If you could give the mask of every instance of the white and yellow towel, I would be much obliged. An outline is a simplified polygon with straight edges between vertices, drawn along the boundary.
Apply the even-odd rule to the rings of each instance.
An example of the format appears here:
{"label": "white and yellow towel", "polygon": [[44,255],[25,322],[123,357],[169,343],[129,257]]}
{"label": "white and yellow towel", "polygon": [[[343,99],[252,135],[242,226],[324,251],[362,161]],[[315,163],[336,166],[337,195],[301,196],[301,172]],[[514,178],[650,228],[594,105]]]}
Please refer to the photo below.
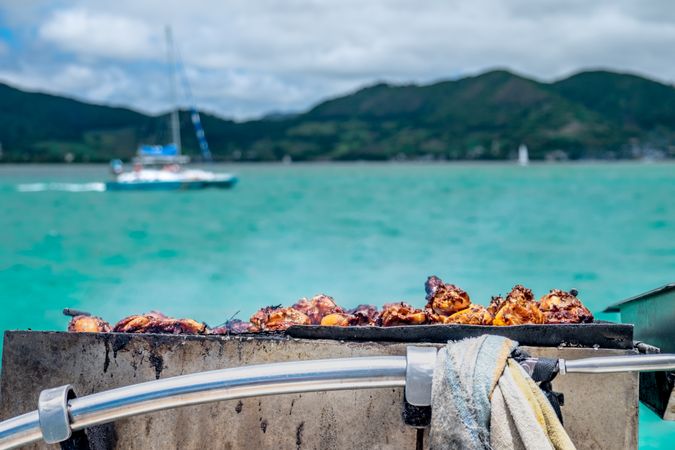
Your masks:
{"label": "white and yellow towel", "polygon": [[551,449],[570,450],[575,448],[551,406],[537,385],[517,363],[508,357],[518,343],[502,337],[487,335],[450,343],[439,351],[434,376],[432,392],[432,413],[430,437],[430,446],[432,450],[451,449],[485,449],[500,450],[505,449],[541,450]]}

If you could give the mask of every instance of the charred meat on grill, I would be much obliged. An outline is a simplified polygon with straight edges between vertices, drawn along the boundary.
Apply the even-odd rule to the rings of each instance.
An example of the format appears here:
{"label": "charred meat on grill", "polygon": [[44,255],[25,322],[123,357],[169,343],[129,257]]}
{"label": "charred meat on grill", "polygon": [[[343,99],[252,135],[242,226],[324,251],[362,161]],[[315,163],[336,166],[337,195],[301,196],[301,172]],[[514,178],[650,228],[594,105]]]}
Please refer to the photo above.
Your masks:
{"label": "charred meat on grill", "polygon": [[306,314],[291,307],[264,307],[253,315],[250,320],[251,323],[250,332],[273,331],[283,331],[293,325],[311,325],[311,320]]}
{"label": "charred meat on grill", "polygon": [[439,278],[435,276],[429,276],[425,284],[426,297],[427,301],[426,310],[435,321],[441,321],[445,320],[436,316],[450,316],[455,313],[469,307],[471,303],[469,296],[465,291],[452,284],[446,284]]}
{"label": "charred meat on grill", "polygon": [[503,297],[499,296],[493,296],[491,299],[490,303],[487,308],[488,312],[494,317],[503,304],[505,300]]}
{"label": "charred meat on grill", "polygon": [[[302,298],[291,307],[271,306],[260,309],[247,322],[231,318],[223,324],[209,331],[206,325],[187,318],[181,319],[172,318],[155,311],[126,317],[113,326],[111,331],[127,333],[212,334],[233,334],[283,331],[294,325],[353,326],[386,326],[419,325],[429,323],[481,325],[497,325],[588,323],[593,321],[593,315],[578,298],[575,289],[569,292],[554,289],[536,302],[531,290],[517,284],[506,297],[492,297],[488,308],[472,303],[468,294],[457,286],[445,283],[437,276],[430,276],[425,283],[427,304],[424,310],[416,308],[404,302],[385,304],[381,312],[373,305],[362,304],[352,309],[346,310],[337,305],[332,297],[321,294],[310,299]],[[86,312],[65,308],[64,314],[72,317],[68,326],[69,332],[109,332],[112,328],[107,322]]]}
{"label": "charred meat on grill", "polygon": [[527,288],[522,285],[515,285],[512,289],[507,296],[506,301],[530,302],[534,302],[534,296],[532,290]]}
{"label": "charred meat on grill", "polygon": [[537,304],[534,300],[534,297],[531,290],[526,288],[521,285],[516,285],[501,304],[494,317],[493,321],[493,325],[502,326],[528,324],[544,324],[544,317]]}
{"label": "charred meat on grill", "polygon": [[546,323],[556,324],[573,323],[589,323],[593,321],[593,315],[576,296],[576,292],[568,292],[556,289],[554,289],[540,299],[539,306],[544,315]]}
{"label": "charred meat on grill", "polygon": [[269,315],[265,324],[265,329],[272,331],[284,330],[293,325],[307,325],[311,324],[311,319],[305,314],[293,308],[280,308],[272,311]]}
{"label": "charred meat on grill", "polygon": [[144,332],[142,331],[138,331],[148,326],[149,323],[154,320],[157,321],[168,318],[164,314],[154,311],[152,311],[147,313],[139,315],[131,315],[122,319],[113,327],[113,331],[118,332]]}
{"label": "charred meat on grill", "polygon": [[176,319],[170,318],[168,319],[163,319],[162,322],[155,327],[151,327],[149,332],[154,333],[188,334],[205,334],[207,330],[206,324],[191,319],[187,318]]}
{"label": "charred meat on grill", "polygon": [[68,324],[68,332],[110,332],[111,330],[109,323],[98,317],[86,315],[75,315]]}
{"label": "charred meat on grill", "polygon": [[301,299],[295,304],[292,307],[296,310],[308,316],[312,324],[319,325],[323,317],[329,314],[338,313],[344,313],[343,309],[337,305],[332,297],[322,294],[314,296],[311,300],[305,298]]}
{"label": "charred meat on grill", "polygon": [[276,306],[270,306],[264,307],[260,309],[249,318],[251,324],[250,328],[251,332],[258,332],[262,331],[269,315],[273,310],[281,308],[281,304]]}
{"label": "charred meat on grill", "polygon": [[223,335],[234,334],[250,333],[251,324],[238,319],[232,319],[227,321],[223,324],[210,330],[210,334]]}
{"label": "charred meat on grill", "polygon": [[427,323],[427,315],[424,310],[417,309],[404,302],[398,303],[391,303],[383,305],[383,310],[380,315],[380,318],[382,326],[419,325]]}
{"label": "charred meat on grill", "polygon": [[450,316],[445,319],[444,323],[449,323],[473,325],[491,325],[494,317],[489,313],[487,309],[481,305],[475,304],[471,304],[469,307]]}
{"label": "charred meat on grill", "polygon": [[365,304],[361,304],[354,308],[349,310],[346,312],[358,318],[356,325],[378,325],[380,320],[380,314],[377,307],[373,305]]}
{"label": "charred meat on grill", "polygon": [[358,325],[359,318],[354,315],[346,313],[333,313],[327,315],[322,318],[320,325],[325,326],[353,326]]}
{"label": "charred meat on grill", "polygon": [[249,332],[250,326],[251,326],[250,322],[242,321],[238,319],[234,319],[227,322],[226,321],[226,325],[232,334],[239,334]]}
{"label": "charred meat on grill", "polygon": [[205,334],[207,329],[205,324],[194,321],[195,320],[185,318],[179,319],[168,317],[161,313],[153,311],[145,314],[129,316],[121,320],[114,327],[112,331],[126,333],[156,333],[179,334]]}

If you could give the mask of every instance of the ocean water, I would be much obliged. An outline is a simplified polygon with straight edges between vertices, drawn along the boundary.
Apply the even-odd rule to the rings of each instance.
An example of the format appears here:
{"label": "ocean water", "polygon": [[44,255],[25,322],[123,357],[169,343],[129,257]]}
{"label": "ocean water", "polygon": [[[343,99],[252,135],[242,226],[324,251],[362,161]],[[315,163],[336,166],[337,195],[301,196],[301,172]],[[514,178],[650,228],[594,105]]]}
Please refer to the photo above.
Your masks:
{"label": "ocean water", "polygon": [[[345,306],[405,300],[421,307],[424,303],[424,280],[433,273],[466,289],[476,303],[488,304],[491,295],[504,294],[516,283],[525,284],[539,297],[552,288],[577,288],[583,301],[597,314],[609,304],[675,280],[675,165],[631,163],[512,166],[504,164],[351,164],[313,165],[244,165],[215,167],[238,174],[241,182],[231,191],[171,192],[105,192],[101,182],[108,178],[106,166],[0,166],[0,329],[64,329],[68,320],[60,314],[63,307],[82,308],[113,322],[126,315],[155,309],[175,316],[189,316],[215,326],[236,314],[243,320],[264,304],[288,304],[323,291]],[[643,449],[658,446],[658,437],[675,431],[642,411],[654,428],[641,434]]]}

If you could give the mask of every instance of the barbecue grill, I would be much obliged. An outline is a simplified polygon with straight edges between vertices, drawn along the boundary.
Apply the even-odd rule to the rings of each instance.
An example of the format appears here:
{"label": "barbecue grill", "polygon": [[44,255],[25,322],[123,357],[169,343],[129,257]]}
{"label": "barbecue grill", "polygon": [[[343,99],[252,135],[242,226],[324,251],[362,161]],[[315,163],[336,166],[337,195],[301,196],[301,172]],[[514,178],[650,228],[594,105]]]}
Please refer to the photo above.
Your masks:
{"label": "barbecue grill", "polygon": [[[529,325],[513,327],[485,327],[450,325],[381,328],[373,327],[347,328],[296,325],[284,333],[230,336],[135,335],[111,333],[6,332],[5,339],[0,415],[3,419],[28,414],[0,424],[0,441],[5,445],[35,441],[52,433],[53,442],[86,428],[87,448],[163,447],[181,442],[183,448],[198,448],[205,438],[233,448],[308,447],[346,447],[413,448],[424,440],[424,430],[413,429],[401,420],[404,385],[409,401],[424,407],[424,387],[411,395],[410,367],[404,355],[412,346],[433,349],[435,343],[487,333],[500,334],[522,342],[533,356],[558,358],[568,374],[557,378],[553,387],[565,394],[565,425],[576,444],[584,449],[584,442],[601,442],[604,447],[636,447],[637,376],[634,371],[675,365],[675,360],[657,354],[637,361],[632,344],[632,326],[605,323],[569,325]],[[72,384],[80,398],[68,400],[69,387],[53,392],[54,422],[41,423],[45,413],[33,412],[40,392],[49,387]],[[153,413],[134,420],[113,420],[161,409],[230,399],[239,400]],[[258,395],[285,394],[277,398],[258,398]],[[360,394],[351,389],[373,389]],[[177,378],[170,376],[192,374]]]}

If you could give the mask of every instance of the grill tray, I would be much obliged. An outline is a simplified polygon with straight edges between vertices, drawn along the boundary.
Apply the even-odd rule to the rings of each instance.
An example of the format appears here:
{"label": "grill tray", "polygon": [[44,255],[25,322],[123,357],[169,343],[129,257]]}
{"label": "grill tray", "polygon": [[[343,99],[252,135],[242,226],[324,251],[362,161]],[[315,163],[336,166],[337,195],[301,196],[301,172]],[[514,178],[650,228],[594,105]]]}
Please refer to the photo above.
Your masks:
{"label": "grill tray", "polygon": [[569,346],[578,347],[595,347],[617,349],[633,349],[633,324],[618,324],[610,322],[598,321],[593,323],[583,324],[560,324],[501,326],[489,326],[450,324],[379,327],[366,326],[352,327],[301,325],[291,326],[285,333],[292,338],[315,339],[326,339],[352,341],[379,341],[444,343],[450,340],[456,340],[488,334],[503,336],[516,341],[521,345],[547,347]]}

